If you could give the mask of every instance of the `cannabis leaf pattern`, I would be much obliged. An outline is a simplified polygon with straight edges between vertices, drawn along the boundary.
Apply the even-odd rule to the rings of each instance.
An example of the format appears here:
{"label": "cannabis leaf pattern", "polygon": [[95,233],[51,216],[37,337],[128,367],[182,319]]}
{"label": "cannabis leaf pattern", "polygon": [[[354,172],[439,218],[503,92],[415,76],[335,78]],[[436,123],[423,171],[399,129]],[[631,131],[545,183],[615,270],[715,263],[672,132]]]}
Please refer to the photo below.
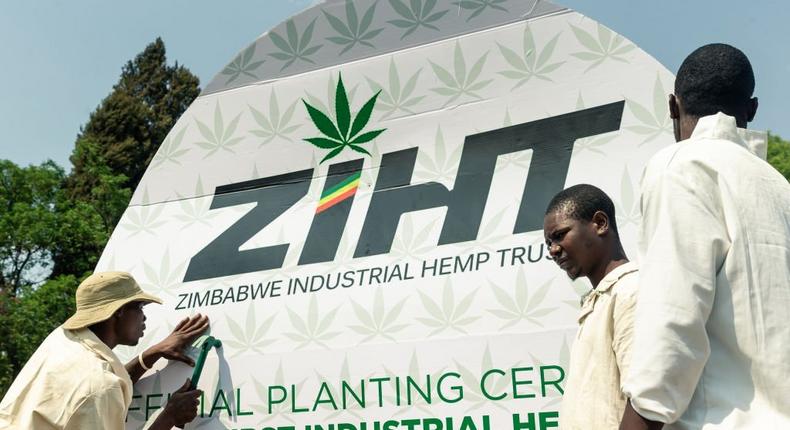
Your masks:
{"label": "cannabis leaf pattern", "polygon": [[316,64],[309,57],[317,52],[324,45],[319,45],[309,46],[311,42],[315,23],[315,19],[306,26],[300,37],[300,35],[292,19],[286,22],[286,38],[273,31],[270,34],[270,38],[275,46],[281,51],[272,53],[268,55],[278,60],[284,61],[281,71],[292,65],[295,61],[300,60],[312,64]]}
{"label": "cannabis leaf pattern", "polygon": [[652,105],[652,110],[640,104],[633,100],[626,99],[626,104],[633,116],[642,124],[624,127],[628,130],[646,137],[639,145],[648,143],[665,133],[672,133],[672,123],[668,113],[667,95],[659,76],[656,76],[653,90]]}
{"label": "cannabis leaf pattern", "polygon": [[180,165],[179,158],[187,152],[189,151],[189,148],[182,148],[181,145],[186,131],[188,127],[185,126],[179,131],[175,133],[169,133],[157,151],[151,163],[152,168],[158,168],[168,162]]}
{"label": "cannabis leaf pattern", "polygon": [[[585,151],[589,151],[601,155],[606,155],[602,148],[616,138],[618,134],[614,132],[610,132],[595,136],[577,139],[574,145],[575,149],[573,155],[575,156]],[[581,92],[580,91],[577,98],[576,109],[581,110],[586,107]]]}
{"label": "cannabis leaf pattern", "polygon": [[329,330],[337,314],[339,308],[335,308],[322,316],[319,312],[317,301],[313,295],[309,301],[307,315],[304,319],[298,314],[287,307],[286,308],[289,319],[295,331],[284,333],[284,336],[300,344],[296,348],[303,348],[313,343],[323,348],[329,348],[324,342],[332,339],[341,334],[341,332],[333,332]]}
{"label": "cannabis leaf pattern", "polygon": [[628,63],[624,55],[635,49],[635,45],[627,43],[623,37],[613,32],[600,24],[597,24],[597,38],[593,36],[589,33],[578,27],[570,25],[577,40],[588,50],[570,54],[583,61],[592,63],[586,68],[586,72],[598,66],[608,59]]}
{"label": "cannabis leaf pattern", "polygon": [[251,73],[263,64],[265,60],[251,62],[256,49],[256,44],[254,43],[247,48],[235,57],[233,61],[224,68],[221,73],[223,75],[229,76],[228,80],[225,83],[225,85],[230,84],[242,75],[257,79],[256,75]]}
{"label": "cannabis leaf pattern", "polygon": [[342,75],[339,75],[335,98],[335,110],[336,124],[323,112],[302,100],[312,121],[316,127],[324,136],[302,139],[319,148],[332,150],[320,161],[322,163],[340,154],[346,147],[360,153],[371,155],[367,150],[360,145],[371,141],[387,129],[380,129],[361,133],[369,120],[379,94],[378,92],[366,102],[352,121],[348,97],[342,79]]}
{"label": "cannabis leaf pattern", "polygon": [[216,211],[210,211],[211,197],[206,195],[203,186],[201,178],[198,177],[195,191],[194,198],[188,198],[178,195],[179,199],[178,203],[181,210],[181,214],[176,214],[175,217],[182,225],[181,230],[186,229],[197,223],[210,227],[212,223],[208,222],[220,214]]}
{"label": "cannabis leaf pattern", "polygon": [[434,151],[433,155],[428,155],[427,151],[419,151],[416,162],[417,168],[414,174],[415,178],[422,180],[431,180],[451,184],[454,182],[463,146],[457,145],[452,151],[448,153],[444,137],[441,126],[438,126],[436,132],[433,145],[425,145],[428,147],[432,147]]}
{"label": "cannabis leaf pattern", "polygon": [[368,41],[374,38],[383,31],[383,28],[369,30],[374,16],[377,3],[374,2],[363,15],[361,22],[358,18],[357,12],[351,0],[346,0],[345,6],[346,16],[346,22],[323,10],[323,13],[331,27],[340,35],[338,36],[328,37],[327,40],[338,45],[345,46],[338,55],[343,55],[351,49],[358,43],[373,48],[375,46]]}
{"label": "cannabis leaf pattern", "polygon": [[234,154],[232,147],[240,142],[243,138],[234,136],[241,114],[236,115],[229,123],[225,123],[218,101],[215,105],[214,116],[213,129],[199,120],[195,120],[199,131],[204,140],[196,142],[197,145],[209,151],[203,158],[207,158],[220,150],[224,150]]}
{"label": "cannabis leaf pattern", "polygon": [[291,124],[297,103],[295,100],[285,111],[281,116],[279,105],[275,91],[273,89],[269,99],[268,116],[252,107],[248,106],[254,120],[259,127],[250,131],[251,134],[263,139],[259,145],[259,148],[277,138],[281,138],[291,142],[293,140],[288,136],[302,126],[299,124]]}
{"label": "cannabis leaf pattern", "polygon": [[[467,413],[485,406],[486,408],[495,407],[503,410],[507,410],[500,402],[492,401],[485,397],[482,391],[482,377],[486,371],[495,368],[489,345],[486,344],[479,371],[472,371],[455,361],[456,367],[464,382],[467,388],[466,394],[464,400],[471,404],[466,411]],[[507,377],[502,377],[498,378],[487,378],[485,388],[488,393],[499,393],[504,392],[512,381]],[[508,368],[515,368],[520,367],[520,363],[515,363]]]}
{"label": "cannabis leaf pattern", "polygon": [[410,108],[417,104],[425,98],[425,96],[413,96],[417,81],[422,69],[418,69],[415,73],[408,78],[403,86],[401,86],[401,79],[392,58],[389,65],[388,82],[387,88],[366,77],[366,79],[371,90],[380,92],[379,99],[376,109],[381,110],[385,112],[381,119],[385,119],[399,111],[405,112],[409,114],[415,114]]}
{"label": "cannabis leaf pattern", "polygon": [[449,12],[449,9],[441,11],[433,12],[437,2],[436,0],[410,0],[408,7],[402,0],[389,0],[389,2],[395,12],[403,18],[387,21],[394,26],[406,30],[401,37],[402,40],[421,27],[439,31],[439,28],[432,24],[436,22]]}
{"label": "cannabis leaf pattern", "polygon": [[157,203],[157,205],[148,205],[129,207],[123,218],[123,222],[120,225],[122,229],[131,232],[130,236],[134,236],[140,233],[144,233],[154,235],[156,229],[166,223],[158,220],[165,206]]}
{"label": "cannabis leaf pattern", "polygon": [[[263,426],[266,423],[280,419],[284,419],[294,424],[293,415],[288,402],[270,403],[268,386],[272,385],[285,386],[286,380],[283,369],[282,362],[279,362],[277,369],[275,372],[273,379],[267,379],[263,384],[256,378],[252,377],[253,384],[259,403],[252,404],[251,408],[267,418],[258,423]],[[307,378],[304,378],[294,385],[296,392],[301,392]]]}
{"label": "cannabis leaf pattern", "polygon": [[541,318],[553,312],[557,308],[545,306],[546,296],[554,280],[549,280],[543,284],[534,292],[530,292],[524,269],[518,272],[515,284],[506,288],[490,283],[495,298],[501,307],[496,309],[491,309],[487,311],[505,322],[501,329],[509,328],[525,320],[542,327]]}
{"label": "cannabis leaf pattern", "polygon": [[626,166],[621,177],[621,182],[620,199],[615,201],[616,215],[618,227],[620,230],[629,225],[638,225],[641,215],[639,204],[639,199],[634,190],[633,182]]}
{"label": "cannabis leaf pattern", "polygon": [[462,0],[451,3],[463,9],[473,11],[471,15],[465,20],[468,22],[478,16],[488,8],[505,12],[509,11],[500,5],[504,3],[508,0]]}
{"label": "cannabis leaf pattern", "polygon": [[471,324],[479,318],[478,316],[469,316],[468,312],[473,302],[477,290],[474,290],[459,301],[456,302],[451,284],[449,278],[445,283],[443,290],[441,304],[437,303],[424,293],[418,290],[418,293],[423,306],[428,313],[428,317],[421,317],[415,318],[422,324],[432,329],[428,336],[433,336],[443,331],[451,329],[463,334],[467,334],[465,327]]}
{"label": "cannabis leaf pattern", "polygon": [[535,44],[534,37],[528,25],[524,29],[521,53],[518,53],[501,44],[497,43],[500,51],[504,58],[513,69],[497,72],[501,75],[516,82],[512,89],[516,89],[529,81],[532,77],[547,81],[552,81],[549,75],[563,65],[565,61],[555,62],[550,62],[552,56],[556,47],[560,34],[555,35],[552,39],[543,46],[542,50],[538,51]]}
{"label": "cannabis leaf pattern", "polygon": [[379,336],[392,341],[397,340],[391,335],[405,329],[409,324],[396,324],[398,318],[407,299],[403,299],[388,309],[385,307],[385,303],[383,295],[383,288],[377,288],[374,297],[372,307],[369,311],[362,305],[352,300],[351,303],[353,312],[359,321],[359,324],[349,326],[350,329],[359,334],[366,336],[360,343],[365,343]]}
{"label": "cannabis leaf pattern", "polygon": [[478,99],[482,97],[475,92],[487,87],[493,80],[491,79],[478,81],[487,57],[488,52],[479,57],[468,71],[463,53],[458,42],[456,42],[454,52],[453,73],[433,62],[429,61],[436,76],[444,86],[433,88],[430,90],[440,95],[448,97],[444,105],[445,107],[460,97],[464,95]]}
{"label": "cannabis leaf pattern", "polygon": [[272,344],[275,340],[271,339],[267,339],[267,335],[274,321],[276,315],[273,315],[261,322],[256,321],[257,309],[250,303],[244,323],[244,328],[232,318],[230,314],[226,315],[226,321],[232,338],[223,338],[223,343],[235,351],[231,356],[232,357],[248,351],[254,352],[258,355],[263,355],[267,346]]}
{"label": "cannabis leaf pattern", "polygon": [[[182,280],[185,268],[186,261],[182,261],[181,264],[171,265],[171,259],[169,249],[166,249],[162,257],[155,260],[157,264],[153,265],[143,262],[143,267],[145,275],[144,282],[141,282],[141,286],[147,291],[155,295],[159,295],[163,293],[171,293],[183,285]],[[154,268],[158,265],[158,269]]]}

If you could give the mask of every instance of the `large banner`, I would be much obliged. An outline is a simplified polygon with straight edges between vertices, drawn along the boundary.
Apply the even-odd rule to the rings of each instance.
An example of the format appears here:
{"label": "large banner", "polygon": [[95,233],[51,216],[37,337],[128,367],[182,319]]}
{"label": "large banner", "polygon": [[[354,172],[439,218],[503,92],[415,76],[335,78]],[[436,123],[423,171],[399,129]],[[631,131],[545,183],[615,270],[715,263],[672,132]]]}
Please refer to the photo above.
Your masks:
{"label": "large banner", "polygon": [[[138,347],[118,349],[125,360],[166,335],[181,318],[198,312],[211,316],[211,334],[222,340],[223,348],[209,356],[200,385],[204,392],[198,419],[186,428],[337,430],[395,430],[547,429],[556,427],[581,295],[590,288],[586,281],[571,282],[548,257],[542,234],[543,213],[552,195],[570,185],[589,182],[608,192],[616,203],[618,226],[630,257],[636,259],[634,241],[639,215],[638,180],[648,157],[673,140],[665,101],[673,78],[664,67],[623,37],[577,13],[541,0],[365,0],[319,3],[264,34],[231,61],[181,117],[155,156],[96,268],[126,270],[166,303],[146,307],[149,329]],[[141,429],[192,371],[181,364],[160,363],[137,384],[127,423],[129,429]]]}

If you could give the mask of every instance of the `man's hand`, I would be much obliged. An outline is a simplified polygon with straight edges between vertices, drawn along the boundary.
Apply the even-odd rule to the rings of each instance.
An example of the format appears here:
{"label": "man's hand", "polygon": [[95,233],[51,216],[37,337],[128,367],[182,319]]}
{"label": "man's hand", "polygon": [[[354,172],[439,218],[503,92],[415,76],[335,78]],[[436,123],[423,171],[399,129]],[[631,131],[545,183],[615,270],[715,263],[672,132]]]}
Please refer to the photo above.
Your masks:
{"label": "man's hand", "polygon": [[186,424],[194,420],[197,415],[197,409],[202,391],[198,389],[190,390],[190,379],[187,379],[181,387],[171,395],[161,414],[157,417],[155,421],[149,429],[153,430],[170,429],[175,426],[181,428]]}
{"label": "man's hand", "polygon": [[190,366],[194,366],[194,361],[183,352],[186,347],[190,344],[209,327],[209,321],[207,316],[198,314],[191,317],[186,318],[179,322],[171,334],[150,349],[156,358],[165,358],[169,360],[174,360],[182,362]]}
{"label": "man's hand", "polygon": [[[208,317],[198,314],[191,317],[186,318],[177,324],[173,332],[160,342],[144,351],[140,357],[136,357],[130,360],[126,365],[126,369],[133,383],[136,383],[145,372],[146,368],[150,368],[161,358],[179,361],[184,363],[190,366],[194,366],[194,361],[182,352],[191,343],[208,328],[209,324]],[[145,367],[141,366],[140,360],[145,363]]]}

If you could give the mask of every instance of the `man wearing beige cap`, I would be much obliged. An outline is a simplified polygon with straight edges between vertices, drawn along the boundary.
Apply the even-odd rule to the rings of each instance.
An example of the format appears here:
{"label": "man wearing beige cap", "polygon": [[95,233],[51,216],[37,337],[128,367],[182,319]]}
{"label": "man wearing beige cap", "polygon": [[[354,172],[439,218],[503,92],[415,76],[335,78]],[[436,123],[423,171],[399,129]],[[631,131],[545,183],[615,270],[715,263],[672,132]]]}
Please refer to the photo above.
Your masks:
{"label": "man wearing beige cap", "polygon": [[[149,348],[124,366],[111,350],[118,345],[136,345],[143,334],[145,327],[144,305],[153,302],[161,304],[161,299],[144,292],[130,274],[123,272],[104,272],[91,275],[82,282],[76,292],[77,312],[48,336],[25,365],[0,403],[0,429],[33,429],[38,430],[61,429],[96,429],[119,430],[124,428],[127,411],[132,399],[132,386],[160,357],[195,365],[184,353],[183,349],[208,327],[208,317],[198,315],[182,320],[170,335],[159,343]],[[188,380],[181,388],[172,394],[162,412],[148,429],[167,429],[190,422],[195,418],[201,390],[190,390]]]}

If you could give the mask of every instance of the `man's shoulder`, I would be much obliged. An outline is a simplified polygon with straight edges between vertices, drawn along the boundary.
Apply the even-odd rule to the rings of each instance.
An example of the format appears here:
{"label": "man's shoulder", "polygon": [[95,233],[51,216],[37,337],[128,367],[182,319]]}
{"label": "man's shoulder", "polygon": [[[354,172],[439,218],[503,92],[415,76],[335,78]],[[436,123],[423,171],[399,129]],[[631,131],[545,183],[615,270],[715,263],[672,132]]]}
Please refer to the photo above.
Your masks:
{"label": "man's shoulder", "polygon": [[634,262],[629,262],[627,268],[614,284],[612,287],[612,294],[617,297],[626,299],[629,298],[635,299],[638,290],[639,280],[639,274],[638,267]]}
{"label": "man's shoulder", "polygon": [[81,343],[73,339],[64,328],[60,327],[51,334],[52,339],[46,351],[46,370],[52,379],[68,382],[73,386],[79,386],[85,395],[102,392],[112,388],[121,386],[121,378],[113,372],[111,365],[104,359]]}

